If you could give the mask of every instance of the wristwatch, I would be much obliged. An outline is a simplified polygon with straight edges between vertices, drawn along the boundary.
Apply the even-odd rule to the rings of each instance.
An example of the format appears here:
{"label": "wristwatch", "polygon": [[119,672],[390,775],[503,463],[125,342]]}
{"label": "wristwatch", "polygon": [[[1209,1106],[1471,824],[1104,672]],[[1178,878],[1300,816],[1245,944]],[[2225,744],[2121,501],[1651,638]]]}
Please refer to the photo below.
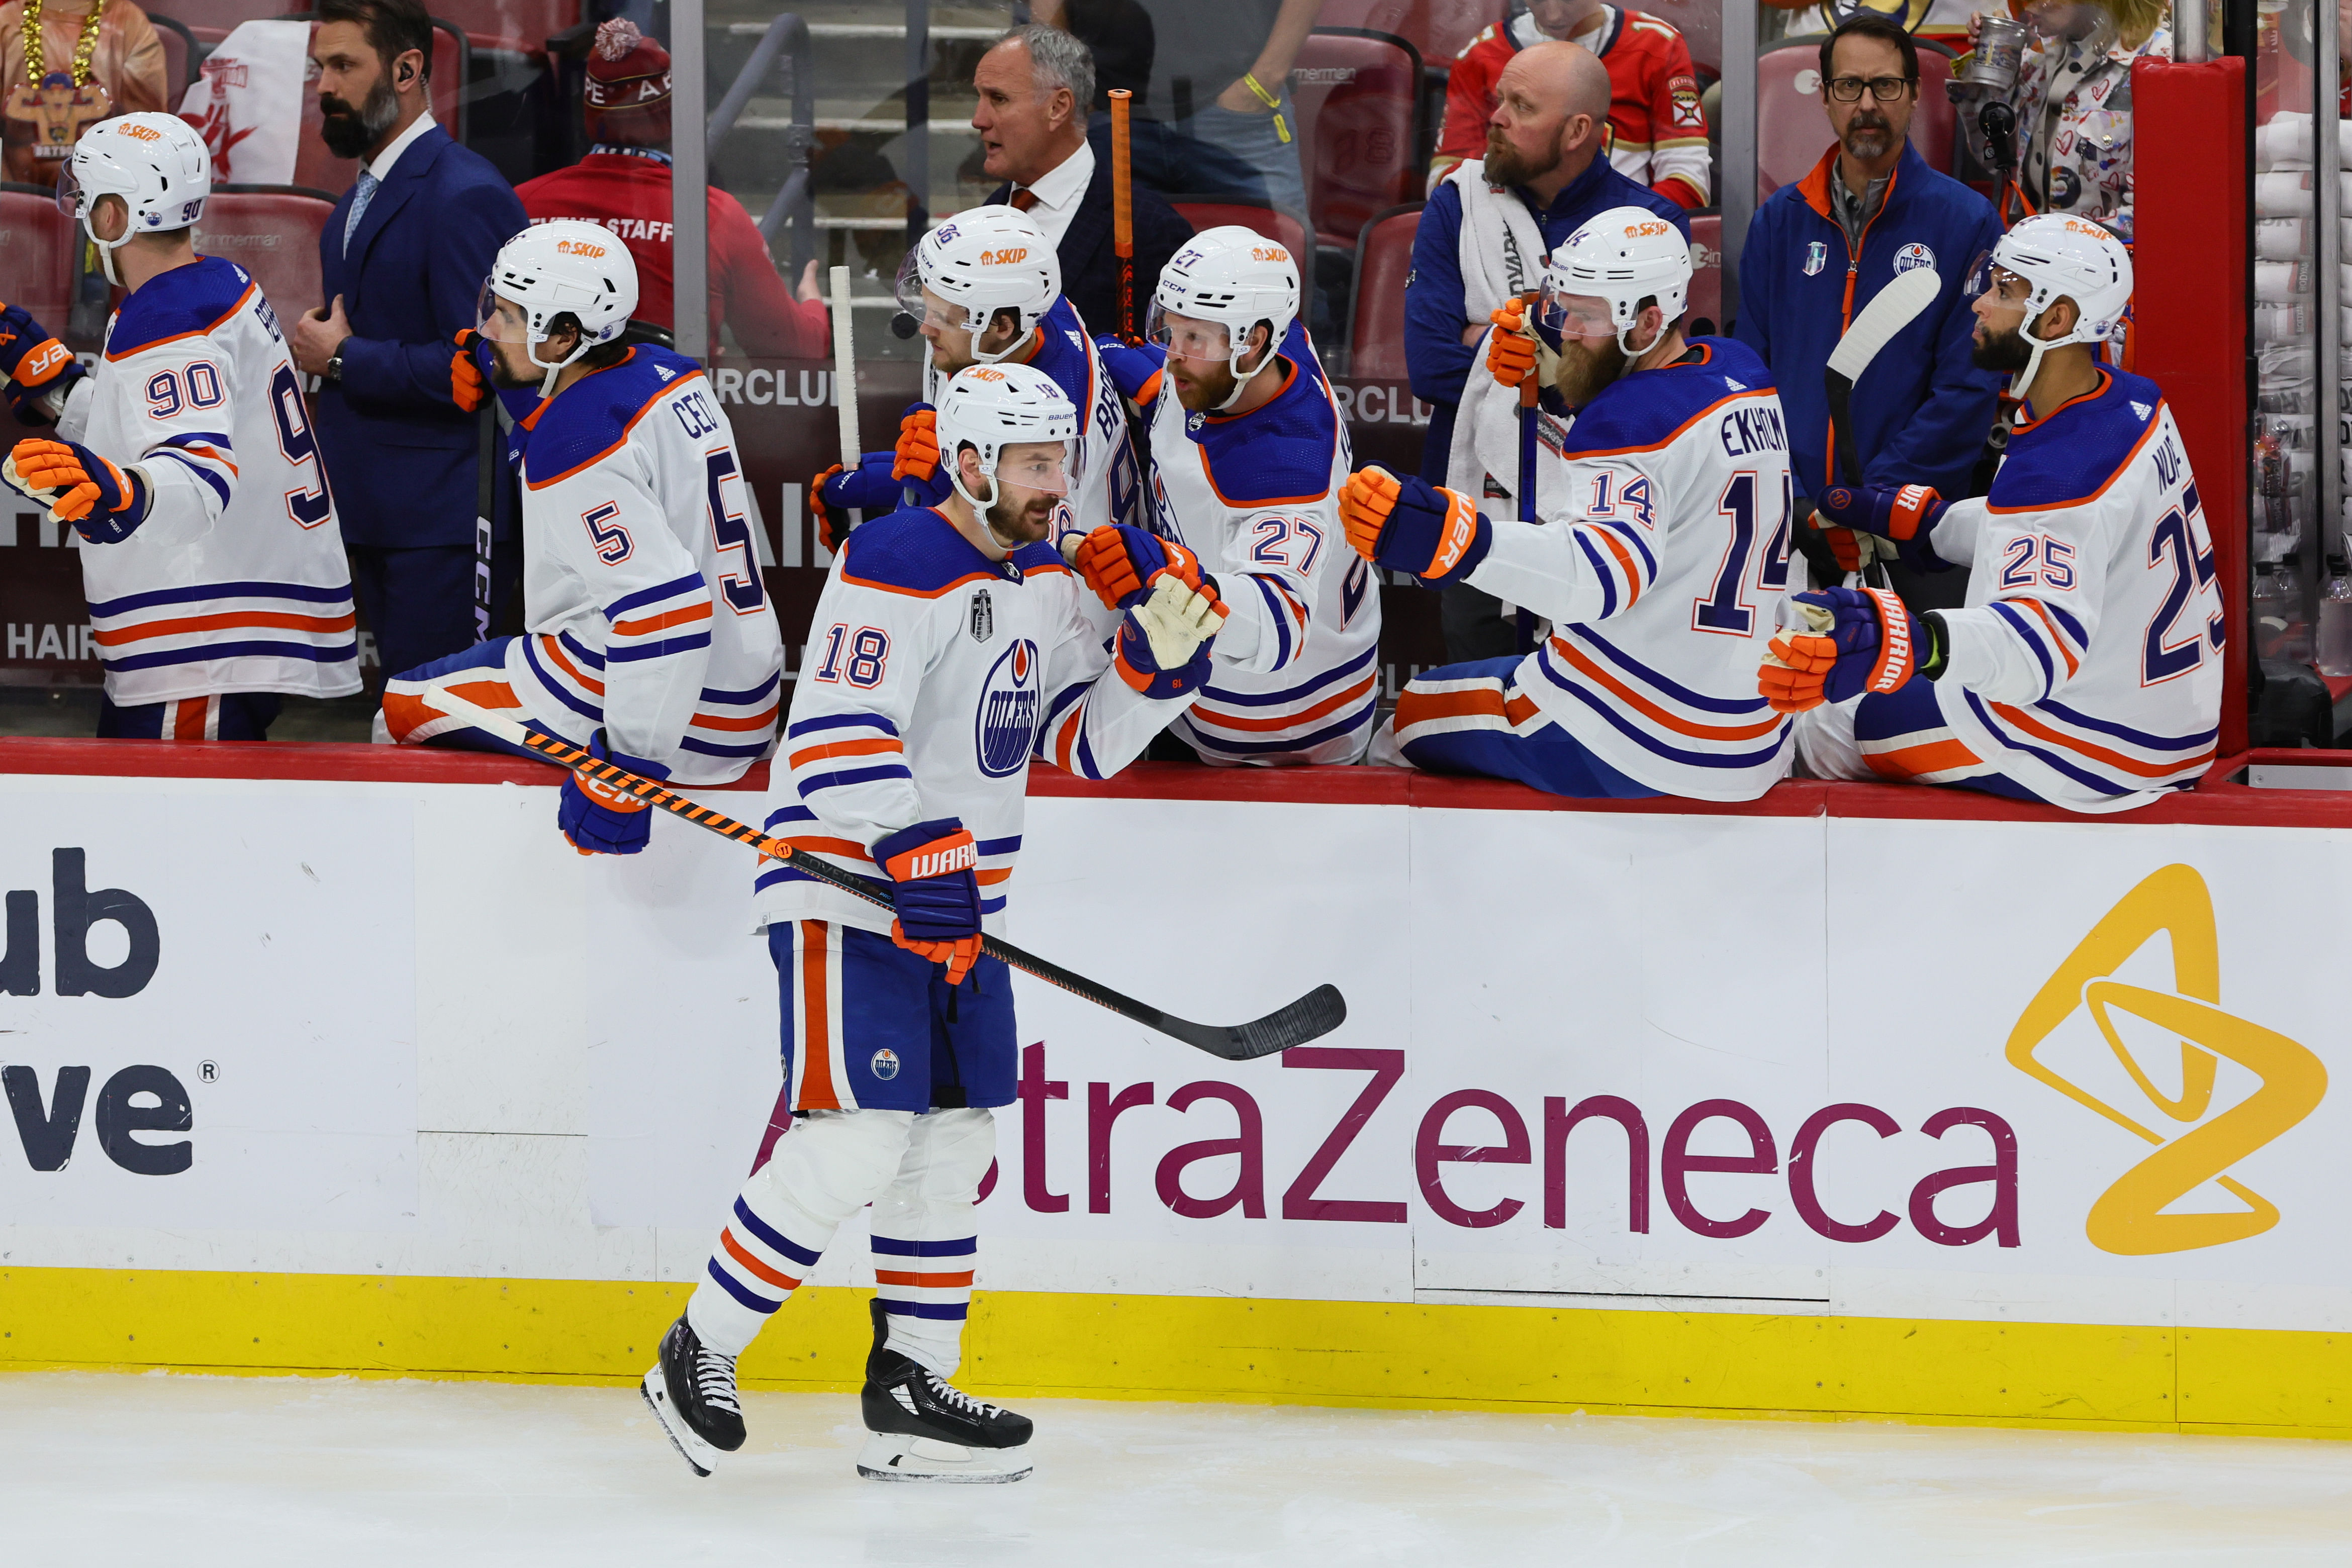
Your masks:
{"label": "wristwatch", "polygon": [[343,361],[342,355],[340,350],[328,361],[322,379],[324,384],[339,385],[342,378]]}

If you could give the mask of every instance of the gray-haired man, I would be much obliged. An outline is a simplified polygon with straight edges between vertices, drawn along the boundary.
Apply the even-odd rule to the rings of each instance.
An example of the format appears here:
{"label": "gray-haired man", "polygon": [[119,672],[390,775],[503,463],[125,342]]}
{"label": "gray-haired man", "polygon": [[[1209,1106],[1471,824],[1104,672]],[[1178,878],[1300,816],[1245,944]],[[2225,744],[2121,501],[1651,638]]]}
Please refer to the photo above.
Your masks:
{"label": "gray-haired man", "polygon": [[[979,101],[971,123],[981,135],[987,175],[1005,182],[988,199],[1025,211],[1057,247],[1065,294],[1090,332],[1139,332],[1142,323],[1118,320],[1118,270],[1113,250],[1113,200],[1109,169],[1087,139],[1087,106],[1093,94],[1094,63],[1085,45],[1059,28],[1033,25],[1013,29],[982,57],[973,74]],[[1134,295],[1138,317],[1161,269],[1192,234],[1192,227],[1156,194],[1139,185],[1133,191]]]}

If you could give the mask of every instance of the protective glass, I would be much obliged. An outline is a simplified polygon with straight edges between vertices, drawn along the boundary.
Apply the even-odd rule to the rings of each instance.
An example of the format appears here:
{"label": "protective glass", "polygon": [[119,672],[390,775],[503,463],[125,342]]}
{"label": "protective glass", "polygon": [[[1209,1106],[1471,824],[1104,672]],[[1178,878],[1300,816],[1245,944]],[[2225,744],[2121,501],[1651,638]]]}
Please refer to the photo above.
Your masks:
{"label": "protective glass", "polygon": [[1855,102],[1861,99],[1866,88],[1873,98],[1880,101],[1894,101],[1902,98],[1916,78],[1895,77],[1862,78],[1855,75],[1826,78],[1824,85],[1831,98],[1842,102]]}
{"label": "protective glass", "polygon": [[1615,339],[1618,329],[1608,301],[1600,298],[1559,293],[1548,279],[1537,304],[1534,321],[1538,330],[1552,340],[1570,339]]}
{"label": "protective glass", "polygon": [[1067,444],[1061,441],[1010,444],[998,453],[994,477],[1000,485],[1009,485],[1029,491],[1059,496],[1069,493]]}
{"label": "protective glass", "polygon": [[1167,350],[1170,357],[1223,365],[1230,363],[1232,350],[1231,333],[1223,324],[1166,311],[1155,298],[1147,319],[1147,339]]}
{"label": "protective glass", "polygon": [[478,298],[476,329],[483,338],[490,341],[526,344],[529,340],[527,316],[521,308],[508,301],[502,311],[492,280],[486,278]]}

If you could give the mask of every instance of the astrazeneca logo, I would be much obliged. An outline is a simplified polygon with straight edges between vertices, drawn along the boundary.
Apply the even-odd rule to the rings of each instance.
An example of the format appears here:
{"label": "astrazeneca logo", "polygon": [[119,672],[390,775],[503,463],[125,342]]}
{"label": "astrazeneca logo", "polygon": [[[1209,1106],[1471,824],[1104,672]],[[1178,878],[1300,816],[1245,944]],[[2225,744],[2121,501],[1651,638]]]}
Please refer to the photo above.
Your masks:
{"label": "astrazeneca logo", "polygon": [[[2125,1172],[2090,1208],[2085,1234],[2101,1249],[2119,1255],[2162,1254],[2215,1246],[2261,1234],[2279,1223],[2278,1207],[2227,1174],[2231,1166],[2298,1124],[2317,1106],[2326,1089],[2326,1071],[2314,1052],[2292,1039],[2221,1009],[2218,940],[2211,898],[2205,882],[2193,867],[2174,863],[2149,875],[2117,902],[2063,962],[2021,1014],[2006,1045],[2007,1059],[2021,1070],[2155,1146],[2154,1152]],[[2037,1054],[2078,1007],[2084,1009],[2146,1103],[2112,1104],[2054,1070]],[[2178,1038],[2180,1053],[2180,1092],[2169,1096],[2152,1081],[2117,1029],[2119,1013]],[[2117,981],[2111,976],[2158,933],[2168,933],[2174,973],[2173,990],[2161,991]],[[2261,1081],[2252,1095],[2220,1114],[2208,1117],[2222,1058],[2245,1067]],[[2161,1211],[2210,1180],[2248,1207],[2243,1212],[2168,1214]]]}

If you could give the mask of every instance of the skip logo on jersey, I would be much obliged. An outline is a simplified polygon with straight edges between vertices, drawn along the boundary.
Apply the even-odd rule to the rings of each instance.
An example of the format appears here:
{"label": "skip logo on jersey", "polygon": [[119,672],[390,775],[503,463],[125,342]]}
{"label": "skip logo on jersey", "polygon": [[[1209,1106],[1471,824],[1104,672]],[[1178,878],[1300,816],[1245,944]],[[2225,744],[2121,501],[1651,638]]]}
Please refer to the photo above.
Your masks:
{"label": "skip logo on jersey", "polygon": [[976,591],[971,603],[970,632],[975,642],[985,643],[992,638],[993,632],[992,603],[989,591],[983,589]]}
{"label": "skip logo on jersey", "polygon": [[[2269,1231],[2282,1218],[2277,1207],[2226,1173],[2310,1115],[2326,1091],[2326,1072],[2319,1059],[2301,1043],[2221,1009],[2218,936],[2210,889],[2194,867],[2176,863],[2155,872],[2125,894],[2079,943],[2022,1011],[2004,1051],[2011,1064],[2156,1147],[2098,1197],[2085,1220],[2086,1236],[2102,1251],[2128,1256],[2163,1254],[2221,1245]],[[2082,1082],[2101,1076],[2105,1059],[2093,1049],[2069,1051],[2060,1030],[2083,1009],[2147,1106],[2126,1110]],[[2130,1039],[2144,1042],[2158,1032],[2179,1042],[2179,1092],[2169,1095],[2150,1079],[2116,1020],[2118,1014],[2137,1021]],[[2173,981],[2167,991],[2113,978],[2160,933],[2168,936]],[[2236,1104],[2210,1116],[2219,1061],[2224,1058],[2253,1073],[2259,1085]],[[2210,1181],[2246,1207],[2228,1212],[2164,1213]],[[2147,1109],[2179,1126],[2165,1131]],[[2066,1058],[2064,1071],[2048,1058]]]}
{"label": "skip logo on jersey", "polygon": [[990,670],[980,695],[975,717],[975,752],[982,773],[992,778],[1007,778],[1024,767],[1031,753],[1041,705],[1040,659],[1034,643],[1017,638]]}

